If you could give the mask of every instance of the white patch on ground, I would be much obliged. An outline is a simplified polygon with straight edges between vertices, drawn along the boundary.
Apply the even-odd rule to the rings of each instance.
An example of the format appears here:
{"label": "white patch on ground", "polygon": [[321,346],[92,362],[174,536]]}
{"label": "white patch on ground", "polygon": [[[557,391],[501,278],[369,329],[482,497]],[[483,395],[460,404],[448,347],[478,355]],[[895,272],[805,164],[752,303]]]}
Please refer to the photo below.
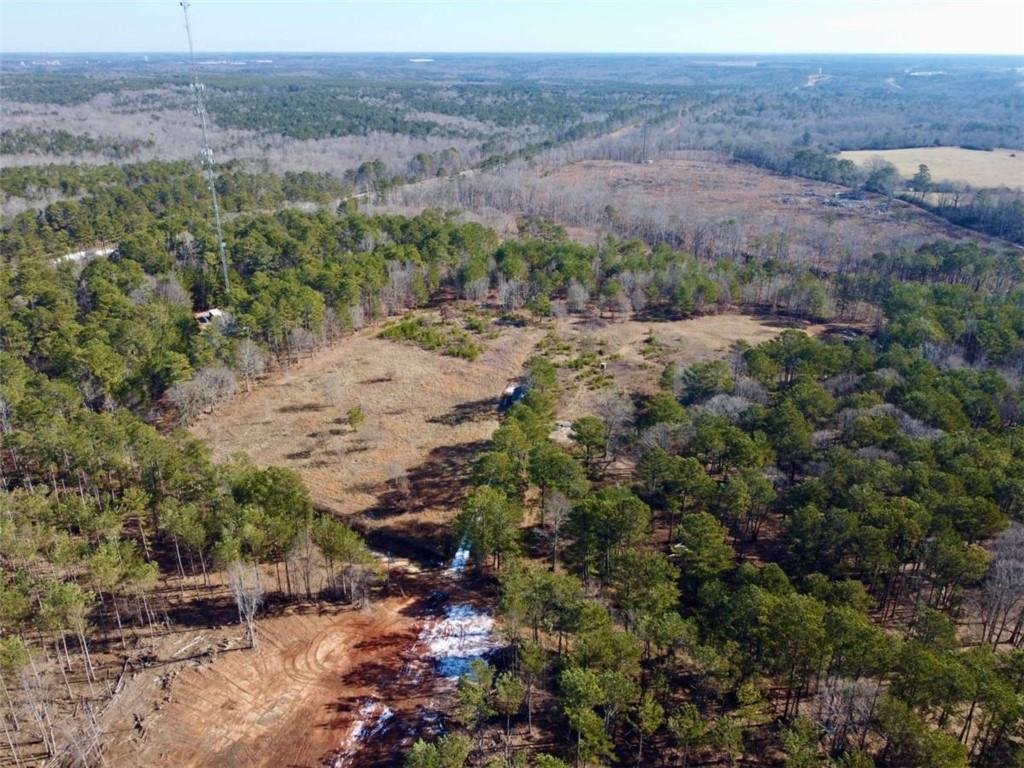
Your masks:
{"label": "white patch on ground", "polygon": [[458,577],[465,569],[468,563],[470,555],[470,551],[468,547],[464,545],[459,547],[453,558],[453,559],[446,572],[448,575]]}
{"label": "white patch on ground", "polygon": [[426,624],[419,637],[419,643],[426,647],[426,653],[433,661],[438,674],[445,679],[455,679],[469,671],[471,661],[480,658],[497,647],[493,632],[494,620],[491,615],[468,604],[447,606],[443,619]]}
{"label": "white patch on ground", "polygon": [[332,764],[332,768],[344,768],[348,763],[358,752],[360,744],[367,742],[379,735],[387,728],[394,715],[393,711],[381,702],[374,699],[367,699],[360,708],[356,720],[343,744],[339,753]]}
{"label": "white patch on ground", "polygon": [[[467,603],[446,605],[443,617],[430,618],[424,621],[416,643],[412,648],[399,674],[400,679],[416,683],[430,673],[450,684],[469,671],[471,662],[500,647],[494,632],[494,618],[490,613]],[[375,738],[386,730],[394,716],[393,711],[377,699],[369,698],[364,701],[358,712],[357,717],[332,764],[332,768],[346,768],[357,755],[362,745]],[[441,714],[432,700],[428,708],[419,708],[419,726],[439,735],[444,732]],[[471,553],[464,544],[457,550],[444,575],[454,580],[459,580],[468,564]],[[403,737],[401,744],[407,747],[416,731]]]}
{"label": "white patch on ground", "polygon": [[[494,619],[491,614],[468,604],[464,603],[445,606],[445,617],[425,622],[419,636],[416,648],[423,648],[423,656],[432,663],[436,674],[450,682],[469,672],[471,662],[482,657],[498,647],[494,632]],[[469,563],[470,553],[469,547],[462,543],[445,572],[450,578],[459,579]]]}

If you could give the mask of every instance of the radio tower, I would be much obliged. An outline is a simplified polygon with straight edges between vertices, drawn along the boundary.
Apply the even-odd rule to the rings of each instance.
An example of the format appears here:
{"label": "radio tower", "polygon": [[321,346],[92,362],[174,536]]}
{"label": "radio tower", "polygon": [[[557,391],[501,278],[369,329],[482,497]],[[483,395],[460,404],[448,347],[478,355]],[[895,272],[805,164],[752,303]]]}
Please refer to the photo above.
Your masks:
{"label": "radio tower", "polygon": [[215,184],[213,153],[208,141],[207,114],[204,102],[204,93],[205,87],[199,80],[189,17],[189,0],[181,0],[180,4],[183,10],[191,64],[191,87],[195,99],[194,110],[199,119],[202,136],[202,149],[201,154],[206,173],[208,186],[211,196],[220,262],[222,270],[225,294],[229,292],[229,279],[218,197]]}

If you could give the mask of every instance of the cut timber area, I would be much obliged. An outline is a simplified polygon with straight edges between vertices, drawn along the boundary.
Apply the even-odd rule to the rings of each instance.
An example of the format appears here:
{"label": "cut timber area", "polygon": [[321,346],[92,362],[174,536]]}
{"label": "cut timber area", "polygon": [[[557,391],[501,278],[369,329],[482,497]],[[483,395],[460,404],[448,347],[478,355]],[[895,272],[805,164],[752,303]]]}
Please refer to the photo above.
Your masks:
{"label": "cut timber area", "polygon": [[[262,619],[258,625],[259,644],[256,650],[243,649],[222,653],[179,671],[159,708],[143,717],[141,729],[133,728],[108,744],[107,763],[113,766],[315,766],[342,747],[346,734],[357,724],[360,709],[377,691],[371,671],[387,668],[414,637],[414,619],[402,615],[399,610],[412,600],[388,599],[371,611],[330,611],[292,614]],[[151,670],[147,681],[155,696],[163,684]]]}

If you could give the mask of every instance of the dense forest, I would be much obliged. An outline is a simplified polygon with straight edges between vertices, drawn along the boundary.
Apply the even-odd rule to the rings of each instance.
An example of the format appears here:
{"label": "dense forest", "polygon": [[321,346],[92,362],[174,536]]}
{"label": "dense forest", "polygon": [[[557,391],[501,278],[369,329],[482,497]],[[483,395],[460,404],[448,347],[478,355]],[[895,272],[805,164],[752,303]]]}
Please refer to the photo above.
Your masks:
{"label": "dense forest", "polygon": [[[532,712],[537,690],[545,691],[545,717],[557,712],[568,735],[562,757],[537,761],[546,767],[618,759],[643,762],[643,749],[674,750],[683,764],[715,753],[732,762],[777,723],[786,766],[912,766],[1015,765],[1020,764],[1022,607],[1020,577],[1021,507],[1020,397],[990,373],[938,370],[897,331],[873,342],[821,342],[790,330],[764,346],[737,350],[731,361],[666,372],[666,390],[641,401],[629,416],[584,417],[572,424],[573,454],[551,443],[553,363],[538,357],[529,368],[534,387],[525,403],[515,406],[477,466],[477,483],[460,520],[480,566],[501,582],[503,615],[514,640],[501,672],[481,663],[460,685],[456,716],[472,738],[494,716]],[[433,766],[458,747],[456,736],[435,744],[418,744],[406,765]],[[520,536],[524,490],[540,488],[538,522]],[[627,482],[603,476],[612,457],[636,454],[635,472]],[[991,417],[967,415],[985,400]],[[957,427],[938,416],[951,407]]]}
{"label": "dense forest", "polygon": [[[498,728],[509,746],[497,764],[528,760],[539,766],[661,759],[685,763],[754,753],[795,766],[1000,766],[1020,764],[1024,681],[1022,372],[1024,368],[1024,298],[1019,254],[939,241],[913,251],[879,254],[829,275],[773,259],[700,259],[667,246],[609,238],[596,247],[571,243],[558,225],[534,219],[520,221],[521,238],[509,240],[451,213],[367,216],[346,202],[336,211],[254,213],[290,202],[330,199],[341,190],[331,178],[309,173],[281,178],[226,166],[217,179],[225,209],[230,289],[221,284],[203,179],[186,163],[99,169],[6,169],[5,189],[55,182],[84,195],[4,223],[0,339],[3,514],[0,539],[3,702],[35,720],[50,752],[60,750],[50,717],[59,708],[34,671],[45,659],[105,686],[89,652],[161,631],[157,574],[168,571],[230,585],[251,633],[265,585],[251,568],[275,566],[281,600],[318,590],[331,599],[365,600],[381,576],[357,534],[314,509],[297,474],[236,459],[219,465],[179,426],[254,383],[268,367],[280,367],[358,327],[438,300],[488,303],[533,318],[594,311],[663,321],[739,307],[795,318],[854,321],[869,332],[816,340],[794,329],[759,347],[738,345],[724,361],[665,369],[660,393],[619,393],[606,409],[571,424],[572,451],[551,441],[560,371],[580,364],[556,337],[548,337],[527,365],[528,395],[511,409],[479,460],[451,541],[471,548],[480,584],[497,583],[510,647],[463,677],[449,735],[411,748],[409,766],[459,765],[481,756],[485,735]],[[392,336],[472,359],[473,330],[447,337],[420,321],[390,328]],[[514,755],[512,734],[535,722],[564,735],[542,755]],[[294,553],[314,548],[333,577],[318,588]],[[102,243],[117,244],[110,256],[81,261],[62,255]],[[224,319],[201,331],[191,313],[216,306]]]}

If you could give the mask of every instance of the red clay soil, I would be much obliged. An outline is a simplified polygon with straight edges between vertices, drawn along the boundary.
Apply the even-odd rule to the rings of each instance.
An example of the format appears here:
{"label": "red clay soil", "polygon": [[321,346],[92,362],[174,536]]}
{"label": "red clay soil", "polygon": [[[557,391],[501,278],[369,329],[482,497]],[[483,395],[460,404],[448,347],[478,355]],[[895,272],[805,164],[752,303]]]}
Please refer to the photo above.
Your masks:
{"label": "red clay soil", "polygon": [[441,713],[449,707],[453,683],[437,676],[419,641],[421,631],[443,610],[430,602],[432,590],[442,584],[461,601],[474,598],[436,572],[417,575],[403,574],[391,590],[405,593],[377,600],[365,609],[336,609],[302,605],[258,622],[258,648],[223,652],[180,666],[176,674],[158,666],[145,671],[131,684],[142,693],[131,697],[131,712],[111,713],[119,725],[107,728],[106,762],[113,768],[121,766],[253,766],[305,768],[328,765],[337,768],[400,765],[406,749],[419,736],[435,736]]}

